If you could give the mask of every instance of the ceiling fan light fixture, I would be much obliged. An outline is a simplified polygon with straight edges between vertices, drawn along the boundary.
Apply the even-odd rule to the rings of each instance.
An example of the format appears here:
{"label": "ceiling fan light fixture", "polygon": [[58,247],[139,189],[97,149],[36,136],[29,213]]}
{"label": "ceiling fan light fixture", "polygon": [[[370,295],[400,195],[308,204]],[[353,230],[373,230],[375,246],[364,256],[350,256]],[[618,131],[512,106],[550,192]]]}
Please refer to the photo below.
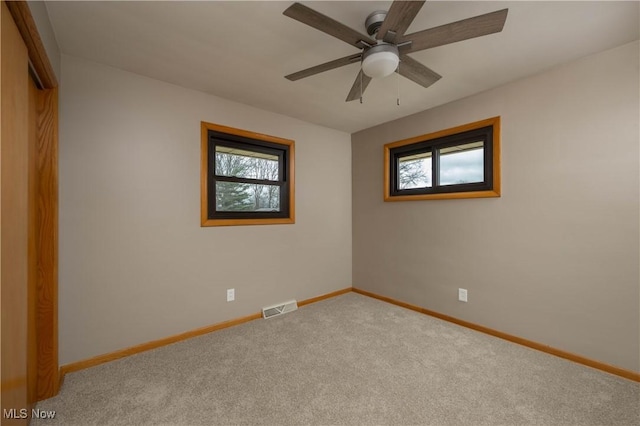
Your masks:
{"label": "ceiling fan light fixture", "polygon": [[363,53],[362,68],[364,74],[372,78],[382,78],[391,75],[398,68],[399,58],[398,48],[394,45],[384,43],[380,43],[370,48]]}

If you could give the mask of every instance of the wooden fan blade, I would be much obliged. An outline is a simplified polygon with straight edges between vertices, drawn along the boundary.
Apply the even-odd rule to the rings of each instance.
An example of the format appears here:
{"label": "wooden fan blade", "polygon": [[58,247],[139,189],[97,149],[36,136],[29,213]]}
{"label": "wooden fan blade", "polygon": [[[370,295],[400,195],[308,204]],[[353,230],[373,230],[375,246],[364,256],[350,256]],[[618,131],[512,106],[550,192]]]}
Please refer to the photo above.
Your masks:
{"label": "wooden fan blade", "polygon": [[294,81],[317,74],[326,71],[344,66],[353,63],[360,62],[362,54],[354,54],[318,65],[313,67],[290,74],[284,77],[292,81]]}
{"label": "wooden fan blade", "polygon": [[440,75],[416,60],[406,55],[401,55],[400,60],[399,68],[398,70],[401,75],[426,88],[430,86],[440,79]]}
{"label": "wooden fan blade", "polygon": [[366,89],[371,80],[371,77],[369,77],[360,70],[356,78],[346,99],[346,103],[354,100],[359,99]]}
{"label": "wooden fan blade", "polygon": [[350,28],[345,25],[310,8],[299,3],[294,3],[283,12],[284,15],[324,32],[358,48],[363,48],[362,40],[371,45],[376,43],[368,37]]}
{"label": "wooden fan blade", "polygon": [[[388,11],[384,21],[376,34],[376,39],[384,39],[384,41],[391,43],[395,42],[395,38],[403,36],[425,2],[425,0],[413,1],[395,0]],[[388,31],[393,31],[395,36],[386,37]]]}
{"label": "wooden fan blade", "polygon": [[504,25],[507,17],[508,9],[505,9],[493,12],[458,21],[433,28],[417,32],[401,37],[400,42],[411,41],[411,44],[402,49],[402,53],[407,53],[414,52],[482,36],[502,31]]}

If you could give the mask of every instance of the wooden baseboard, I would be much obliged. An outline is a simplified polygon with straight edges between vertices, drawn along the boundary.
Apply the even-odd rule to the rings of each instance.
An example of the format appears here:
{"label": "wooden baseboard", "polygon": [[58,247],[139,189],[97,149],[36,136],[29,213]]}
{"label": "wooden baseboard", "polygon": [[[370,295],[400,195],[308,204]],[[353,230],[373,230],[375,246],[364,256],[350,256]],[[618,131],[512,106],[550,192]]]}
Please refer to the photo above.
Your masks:
{"label": "wooden baseboard", "polygon": [[353,292],[370,297],[399,306],[434,317],[468,328],[537,350],[612,374],[640,383],[640,373],[620,368],[555,348],[483,326],[462,320],[417,306],[356,288],[352,288]]}
{"label": "wooden baseboard", "polygon": [[66,374],[102,364],[108,362],[125,357],[143,352],[185,340],[194,337],[198,336],[261,318],[261,313],[258,313],[219,323],[160,339],[152,341],[120,350],[62,366],[60,369],[61,384]]}
{"label": "wooden baseboard", "polygon": [[298,302],[298,306],[300,307],[327,299],[341,295],[352,291],[351,287],[343,289],[323,295],[308,299]]}
{"label": "wooden baseboard", "polygon": [[[92,367],[108,362],[164,346],[233,326],[248,322],[262,317],[261,312],[243,317],[226,321],[175,335],[141,344],[124,349],[72,363],[64,365],[60,368],[59,379],[59,389],[62,385],[66,374]],[[333,297],[341,295],[352,291],[351,287],[298,302],[298,306],[303,306]]]}

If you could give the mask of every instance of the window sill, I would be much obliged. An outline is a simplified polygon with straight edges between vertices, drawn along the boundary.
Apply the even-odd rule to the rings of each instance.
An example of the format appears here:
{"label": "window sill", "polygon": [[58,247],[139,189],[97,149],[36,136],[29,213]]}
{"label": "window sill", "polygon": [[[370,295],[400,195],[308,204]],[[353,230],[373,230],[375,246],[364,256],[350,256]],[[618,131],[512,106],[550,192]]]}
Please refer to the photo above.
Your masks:
{"label": "window sill", "polygon": [[390,196],[385,193],[384,200],[385,202],[404,201],[425,200],[448,199],[484,198],[494,198],[502,196],[499,191],[492,190],[490,191],[473,191],[467,192],[447,193],[427,194]]}

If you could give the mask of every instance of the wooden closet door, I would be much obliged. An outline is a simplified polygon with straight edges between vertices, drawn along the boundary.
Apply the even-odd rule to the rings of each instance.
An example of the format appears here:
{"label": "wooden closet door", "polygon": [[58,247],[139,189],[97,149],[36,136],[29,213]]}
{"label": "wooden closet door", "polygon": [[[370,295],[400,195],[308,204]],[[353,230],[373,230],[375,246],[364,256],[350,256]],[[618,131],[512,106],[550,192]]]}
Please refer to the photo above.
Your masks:
{"label": "wooden closet door", "polygon": [[1,315],[1,375],[2,425],[27,424],[27,419],[22,418],[23,410],[29,408],[27,385],[28,335],[29,226],[28,155],[29,122],[28,59],[27,50],[20,34],[4,2],[2,1],[0,23],[0,250],[0,293]]}
{"label": "wooden closet door", "polygon": [[[0,18],[0,253],[1,354],[1,401],[0,424],[26,424],[31,414],[30,409],[36,401],[56,396],[59,384],[57,333],[58,154],[58,110],[57,81],[27,3],[1,1]],[[34,74],[38,74],[38,85],[31,76],[30,65]]]}

